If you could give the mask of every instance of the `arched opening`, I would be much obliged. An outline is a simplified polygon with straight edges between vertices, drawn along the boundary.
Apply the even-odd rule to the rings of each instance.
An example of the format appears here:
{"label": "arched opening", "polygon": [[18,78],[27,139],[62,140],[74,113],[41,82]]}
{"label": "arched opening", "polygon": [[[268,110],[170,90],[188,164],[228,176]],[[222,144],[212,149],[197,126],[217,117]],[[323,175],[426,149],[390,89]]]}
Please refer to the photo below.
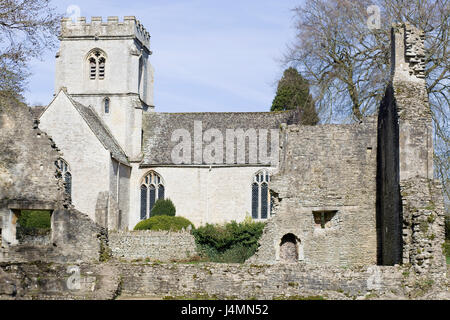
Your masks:
{"label": "arched opening", "polygon": [[268,170],[261,170],[256,173],[253,177],[251,188],[251,206],[252,218],[256,220],[265,220],[269,218],[271,214],[271,198],[269,192],[270,175]]}
{"label": "arched opening", "polygon": [[298,261],[299,259],[298,245],[300,241],[294,234],[290,233],[283,236],[280,243],[280,259],[282,262],[286,262],[293,263]]}
{"label": "arched opening", "polygon": [[99,49],[94,49],[89,52],[87,56],[87,60],[89,65],[89,79],[92,80],[104,80],[105,78],[106,66],[106,57],[107,59],[105,52]]}
{"label": "arched opening", "polygon": [[154,205],[158,199],[164,199],[165,195],[165,191],[164,182],[160,175],[153,171],[149,171],[144,177],[141,184],[140,189],[140,208],[140,219],[144,220],[150,217],[150,213]]}

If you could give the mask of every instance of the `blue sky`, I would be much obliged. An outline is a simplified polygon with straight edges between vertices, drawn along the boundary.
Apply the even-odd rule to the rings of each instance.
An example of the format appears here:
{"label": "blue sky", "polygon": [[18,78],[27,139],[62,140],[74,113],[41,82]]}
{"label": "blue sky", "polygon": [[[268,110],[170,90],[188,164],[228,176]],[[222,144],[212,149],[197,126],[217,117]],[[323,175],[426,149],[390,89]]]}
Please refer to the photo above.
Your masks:
{"label": "blue sky", "polygon": [[[287,44],[292,41],[295,35],[292,9],[300,4],[302,0],[250,0],[234,1],[200,0],[107,1],[95,0],[87,1],[59,0],[54,2],[60,12],[65,13],[69,6],[76,5],[89,22],[91,16],[119,16],[135,15],[151,34],[152,64],[155,69],[155,99],[156,111],[162,112],[269,111],[276,89],[276,83],[284,71],[280,61]],[[33,61],[26,99],[30,105],[40,104],[45,105],[49,103],[54,92],[54,51],[45,53],[41,60]]]}

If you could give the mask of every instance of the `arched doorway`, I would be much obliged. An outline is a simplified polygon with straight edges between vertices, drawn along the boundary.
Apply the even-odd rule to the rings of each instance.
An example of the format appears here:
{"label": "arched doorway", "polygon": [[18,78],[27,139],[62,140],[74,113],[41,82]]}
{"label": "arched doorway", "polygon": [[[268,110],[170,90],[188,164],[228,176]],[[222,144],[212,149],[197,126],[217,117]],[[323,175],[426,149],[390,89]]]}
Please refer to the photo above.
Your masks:
{"label": "arched doorway", "polygon": [[294,234],[290,233],[283,236],[280,243],[280,260],[283,262],[288,262],[290,263],[297,262],[299,259],[298,244],[300,241]]}

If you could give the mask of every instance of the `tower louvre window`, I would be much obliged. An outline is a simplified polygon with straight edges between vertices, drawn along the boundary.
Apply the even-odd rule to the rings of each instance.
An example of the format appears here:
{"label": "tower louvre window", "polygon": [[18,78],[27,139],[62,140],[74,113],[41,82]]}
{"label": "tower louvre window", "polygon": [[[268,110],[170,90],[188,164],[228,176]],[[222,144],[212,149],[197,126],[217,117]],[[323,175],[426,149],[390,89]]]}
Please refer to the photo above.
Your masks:
{"label": "tower louvre window", "polygon": [[89,54],[88,58],[89,68],[89,78],[92,80],[97,80],[95,79],[103,80],[105,79],[106,63],[106,57],[104,53],[100,50],[94,50]]}
{"label": "tower louvre window", "polygon": [[105,57],[104,59],[103,57],[99,59],[99,79],[103,80],[105,77]]}
{"label": "tower louvre window", "polygon": [[96,76],[97,69],[96,62],[94,58],[90,58],[92,59],[89,59],[90,69],[90,78],[91,80],[95,80]]}

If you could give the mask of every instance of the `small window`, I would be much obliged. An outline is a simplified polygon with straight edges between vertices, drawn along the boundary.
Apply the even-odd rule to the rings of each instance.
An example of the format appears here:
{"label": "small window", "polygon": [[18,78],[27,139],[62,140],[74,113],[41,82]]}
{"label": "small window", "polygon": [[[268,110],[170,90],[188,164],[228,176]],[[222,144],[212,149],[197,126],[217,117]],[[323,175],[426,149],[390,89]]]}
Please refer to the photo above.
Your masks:
{"label": "small window", "polygon": [[318,212],[313,212],[315,227],[317,228],[324,229],[333,227],[333,222],[332,224],[333,219],[335,216],[337,211],[316,211]]}
{"label": "small window", "polygon": [[104,101],[104,112],[105,114],[109,114],[110,112],[110,99],[108,98],[107,97]]}
{"label": "small window", "polygon": [[18,218],[16,222],[16,238],[19,244],[40,245],[46,245],[50,243],[51,231],[51,211],[39,210],[21,210],[16,212],[16,215]]}

